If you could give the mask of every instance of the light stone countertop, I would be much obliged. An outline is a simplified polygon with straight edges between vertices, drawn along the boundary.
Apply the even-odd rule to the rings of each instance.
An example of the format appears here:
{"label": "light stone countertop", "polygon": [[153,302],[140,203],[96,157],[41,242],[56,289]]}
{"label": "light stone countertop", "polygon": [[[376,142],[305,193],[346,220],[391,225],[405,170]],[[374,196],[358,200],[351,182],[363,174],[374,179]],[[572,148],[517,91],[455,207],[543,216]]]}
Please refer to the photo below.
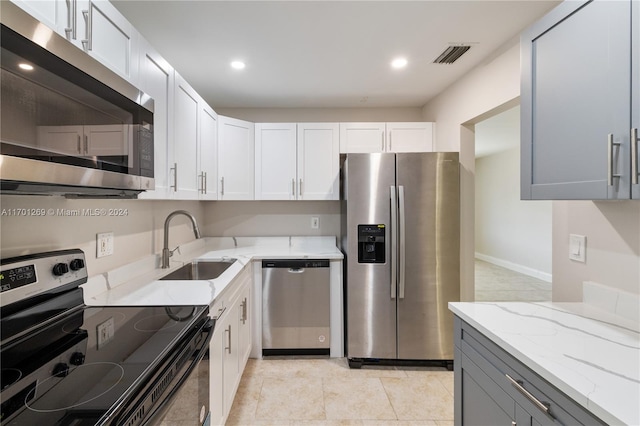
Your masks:
{"label": "light stone countertop", "polygon": [[[160,269],[158,254],[131,263],[107,273],[91,277],[87,283],[83,285],[85,304],[92,306],[119,305],[196,305],[213,304],[240,272],[254,260],[267,259],[318,259],[343,260],[343,255],[337,247],[335,237],[205,237],[181,246],[171,259],[169,269]],[[237,260],[216,279],[183,281],[179,280],[159,281],[162,277],[195,259],[221,259],[232,258]]]}
{"label": "light stone countertop", "polygon": [[619,316],[585,303],[528,303],[512,302],[486,303],[450,303],[449,308],[458,316],[596,416],[609,424],[640,425],[640,327],[637,321]]}

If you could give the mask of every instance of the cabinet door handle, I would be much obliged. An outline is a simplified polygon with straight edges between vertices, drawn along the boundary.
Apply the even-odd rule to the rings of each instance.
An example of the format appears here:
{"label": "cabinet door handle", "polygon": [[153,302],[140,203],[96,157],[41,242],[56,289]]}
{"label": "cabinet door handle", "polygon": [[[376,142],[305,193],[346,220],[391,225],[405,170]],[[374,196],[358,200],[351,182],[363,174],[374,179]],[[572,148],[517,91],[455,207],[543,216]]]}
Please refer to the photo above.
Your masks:
{"label": "cabinet door handle", "polygon": [[88,135],[84,135],[84,153],[88,155]]}
{"label": "cabinet door handle", "polygon": [[301,179],[299,179],[299,195],[300,199],[302,199],[303,193],[303,180]]}
{"label": "cabinet door handle", "polygon": [[90,0],[88,10],[83,10],[82,13],[86,23],[86,31],[85,38],[81,42],[85,51],[92,51],[92,11],[93,7]]}
{"label": "cabinet door handle", "polygon": [[543,402],[539,400],[523,387],[523,380],[516,380],[512,378],[509,374],[505,374],[506,377],[516,389],[534,404],[535,406],[546,414],[553,418],[549,412],[550,404]]}
{"label": "cabinet door handle", "polygon": [[391,131],[389,131],[388,136],[388,151],[391,152],[392,152],[392,135]]}
{"label": "cabinet door handle", "polygon": [[221,181],[221,188],[220,195],[223,196],[224,196],[225,188],[224,176],[223,178],[222,176]]}
{"label": "cabinet door handle", "polygon": [[381,151],[384,152],[385,150],[385,133],[386,132],[382,131],[382,138]]}
{"label": "cabinet door handle", "polygon": [[207,172],[203,172],[203,180],[204,190],[204,194],[207,194]]}
{"label": "cabinet door handle", "polygon": [[200,187],[199,191],[201,194],[205,194],[204,181],[204,172],[202,172],[202,173],[198,175],[198,177],[200,181]]}
{"label": "cabinet door handle", "polygon": [[244,326],[245,322],[246,324],[247,316],[247,299],[246,296],[241,304],[242,310],[242,316],[241,320]]}
{"label": "cabinet door handle", "polygon": [[66,37],[69,40],[74,38],[73,33],[73,18],[74,14],[73,11],[75,0],[66,0],[67,10],[67,27],[64,29]]}
{"label": "cabinet door handle", "polygon": [[613,134],[609,133],[608,136],[608,165],[607,182],[608,186],[613,186],[613,178],[619,178],[622,176],[619,174],[615,174],[614,159],[614,154],[613,152],[614,146],[619,146],[622,144],[613,142]]}
{"label": "cabinet door handle", "polygon": [[72,19],[71,23],[72,27],[72,39],[75,40],[77,39],[77,0],[72,0]]}
{"label": "cabinet door handle", "polygon": [[632,184],[637,186],[638,182],[638,175],[639,177],[638,170],[638,128],[631,128],[631,162]]}
{"label": "cabinet door handle", "polygon": [[169,187],[171,188],[175,191],[173,192],[177,192],[177,186],[178,188],[177,181],[177,163],[174,163],[174,167],[172,168],[170,168],[170,173],[173,169],[174,173],[174,184],[171,186]]}
{"label": "cabinet door handle", "polygon": [[295,185],[295,179],[292,179],[292,198],[295,199],[296,192]]}
{"label": "cabinet door handle", "polygon": [[227,339],[228,347],[227,345],[224,349],[230,354],[231,354],[231,323],[226,330],[225,328],[225,333],[228,333],[228,341]]}
{"label": "cabinet door handle", "polygon": [[81,137],[79,134],[77,137],[77,150],[78,154],[82,154],[82,144]]}

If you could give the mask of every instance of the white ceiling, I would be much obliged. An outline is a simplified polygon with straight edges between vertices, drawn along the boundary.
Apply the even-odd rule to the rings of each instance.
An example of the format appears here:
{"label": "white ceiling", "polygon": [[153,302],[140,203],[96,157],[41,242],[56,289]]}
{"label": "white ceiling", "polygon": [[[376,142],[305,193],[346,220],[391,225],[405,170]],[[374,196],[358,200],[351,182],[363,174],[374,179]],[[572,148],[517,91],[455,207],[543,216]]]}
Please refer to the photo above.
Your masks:
{"label": "white ceiling", "polygon": [[[494,51],[517,36],[519,32],[559,2],[542,0],[485,1],[172,1],[110,0],[118,9],[205,99],[213,108],[324,107],[420,107],[445,88],[488,57]],[[439,65],[431,63],[450,43],[472,42],[474,46],[453,65]],[[390,61],[397,56],[405,56],[409,62],[404,70],[391,70]],[[246,69],[239,71],[231,69],[230,62],[237,59],[246,61]]]}

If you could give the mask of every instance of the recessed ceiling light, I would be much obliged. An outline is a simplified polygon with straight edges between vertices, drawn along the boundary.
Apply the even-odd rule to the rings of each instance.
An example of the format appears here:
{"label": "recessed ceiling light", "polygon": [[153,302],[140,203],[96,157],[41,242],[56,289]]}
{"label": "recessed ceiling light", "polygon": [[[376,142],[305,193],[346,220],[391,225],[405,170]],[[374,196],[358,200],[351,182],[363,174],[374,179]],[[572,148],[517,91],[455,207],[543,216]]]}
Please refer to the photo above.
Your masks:
{"label": "recessed ceiling light", "polygon": [[245,64],[244,62],[240,61],[234,61],[232,62],[231,63],[231,67],[238,70],[244,69],[246,65]]}
{"label": "recessed ceiling light", "polygon": [[408,63],[407,59],[405,58],[400,57],[395,59],[391,62],[391,66],[396,69],[400,69],[406,67]]}
{"label": "recessed ceiling light", "polygon": [[19,68],[24,69],[22,70],[30,71],[34,69],[35,68],[31,65],[26,63],[22,63],[18,64]]}

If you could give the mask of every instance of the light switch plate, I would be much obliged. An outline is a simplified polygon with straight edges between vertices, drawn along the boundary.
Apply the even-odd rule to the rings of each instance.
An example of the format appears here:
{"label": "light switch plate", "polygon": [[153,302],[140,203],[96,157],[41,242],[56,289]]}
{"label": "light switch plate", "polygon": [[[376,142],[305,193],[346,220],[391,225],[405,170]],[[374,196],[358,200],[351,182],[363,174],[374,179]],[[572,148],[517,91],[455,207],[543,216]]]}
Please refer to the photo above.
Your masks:
{"label": "light switch plate", "polygon": [[318,229],[319,227],[319,217],[311,217],[311,228],[314,229]]}
{"label": "light switch plate", "polygon": [[574,234],[570,234],[569,239],[569,259],[572,260],[584,263],[586,262],[586,236]]}
{"label": "light switch plate", "polygon": [[107,256],[112,255],[114,251],[114,244],[113,240],[114,236],[113,232],[109,232],[105,233],[98,233],[96,236],[96,257],[99,258]]}

